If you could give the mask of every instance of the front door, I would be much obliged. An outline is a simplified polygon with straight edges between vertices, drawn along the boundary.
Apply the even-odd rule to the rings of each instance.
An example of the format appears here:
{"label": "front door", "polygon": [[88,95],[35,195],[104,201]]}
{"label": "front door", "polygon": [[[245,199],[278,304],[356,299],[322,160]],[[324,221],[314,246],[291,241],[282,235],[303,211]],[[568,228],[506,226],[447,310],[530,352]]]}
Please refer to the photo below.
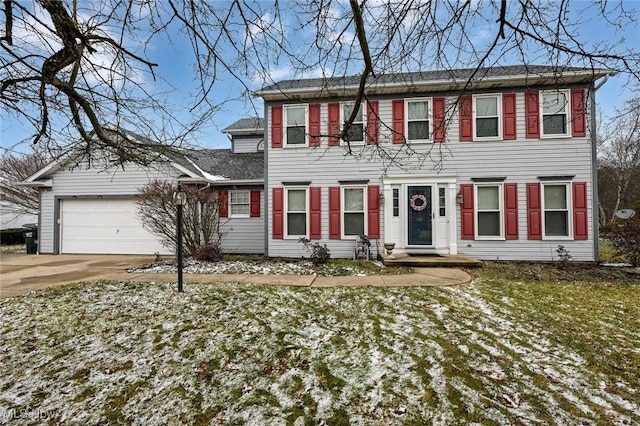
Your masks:
{"label": "front door", "polygon": [[432,186],[408,186],[408,201],[409,205],[408,210],[408,245],[413,246],[419,245],[428,246],[433,246],[432,217]]}

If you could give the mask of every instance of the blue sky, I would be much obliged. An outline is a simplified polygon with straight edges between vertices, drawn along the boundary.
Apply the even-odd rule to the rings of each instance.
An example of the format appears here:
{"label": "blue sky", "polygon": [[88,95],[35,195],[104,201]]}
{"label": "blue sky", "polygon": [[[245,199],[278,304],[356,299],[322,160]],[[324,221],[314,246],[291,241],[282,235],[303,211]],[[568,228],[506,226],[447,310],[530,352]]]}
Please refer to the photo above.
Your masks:
{"label": "blue sky", "polygon": [[[177,33],[168,33],[165,38],[159,38],[147,48],[147,56],[152,61],[159,64],[155,71],[175,87],[176,91],[167,96],[167,103],[177,107],[183,106],[189,95],[195,92],[192,61],[193,57],[191,46],[185,37]],[[212,148],[229,147],[228,138],[220,131],[240,118],[255,115],[255,107],[262,116],[262,107],[259,99],[253,99],[253,103],[237,100],[225,102],[220,110],[201,130],[194,142],[203,147]],[[591,16],[581,16],[584,23],[580,36],[586,43],[594,43],[614,36],[618,38],[622,35],[626,47],[640,52],[640,32],[638,26],[628,26],[622,29],[622,34],[614,34],[614,28],[595,13]],[[630,89],[625,86],[626,76],[617,76],[609,79],[596,95],[600,110],[604,115],[611,114],[616,107],[622,106],[623,101],[631,95]],[[30,136],[34,129],[3,113],[0,122],[0,146],[6,148],[12,146],[18,141]],[[221,103],[226,99],[236,97],[240,86],[229,76],[222,75],[220,81],[216,83],[214,99]],[[271,69],[271,75],[277,79],[294,78],[285,63]],[[478,39],[494,33],[495,29],[490,23],[471,30]],[[297,40],[302,44],[309,38],[309,34],[295,34],[292,39]],[[256,80],[248,83],[253,90],[260,89],[261,83]],[[637,9],[640,2],[629,0],[625,6]],[[151,80],[147,78],[147,84],[154,85]],[[360,69],[353,69],[353,74],[358,73]],[[166,42],[169,37],[174,44]],[[157,90],[166,90],[158,85]],[[28,149],[26,144],[21,149]]]}

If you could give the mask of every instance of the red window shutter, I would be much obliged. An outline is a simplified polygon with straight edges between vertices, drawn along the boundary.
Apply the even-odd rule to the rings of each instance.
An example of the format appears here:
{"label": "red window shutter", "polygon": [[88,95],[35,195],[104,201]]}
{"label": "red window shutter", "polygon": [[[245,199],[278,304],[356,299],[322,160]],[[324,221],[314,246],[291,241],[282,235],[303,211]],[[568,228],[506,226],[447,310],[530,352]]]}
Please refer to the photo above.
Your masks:
{"label": "red window shutter", "polygon": [[271,148],[282,148],[283,140],[283,110],[282,106],[272,106],[271,111]]}
{"label": "red window shutter", "polygon": [[401,144],[405,142],[404,127],[405,129],[404,108],[404,99],[400,100],[392,100],[392,125],[393,135],[392,140],[394,144]]}
{"label": "red window shutter", "polygon": [[516,118],[516,94],[503,94],[502,96],[503,128],[503,140],[513,140],[517,139],[517,132],[516,127],[517,123]]}
{"label": "red window shutter", "polygon": [[379,130],[380,126],[379,119],[379,101],[371,101],[367,103],[367,134],[366,136],[368,145],[376,145],[379,141]]}
{"label": "red window shutter", "polygon": [[251,191],[250,192],[250,217],[254,218],[259,217],[260,217],[261,210],[260,205],[260,201],[261,191],[259,190],[253,190]]}
{"label": "red window shutter", "polygon": [[473,141],[473,126],[472,103],[472,96],[461,96],[459,100],[459,124],[460,128],[459,141]]}
{"label": "red window shutter", "polygon": [[542,240],[541,223],[542,219],[541,202],[541,187],[540,183],[527,183],[526,187],[527,189],[527,225],[528,239],[533,240]]}
{"label": "red window shutter", "polygon": [[367,187],[368,192],[367,196],[368,206],[368,238],[380,238],[380,206],[379,202],[380,188],[378,185],[371,185]]}
{"label": "red window shutter", "polygon": [[507,183],[504,186],[505,195],[504,193],[505,205],[504,213],[505,215],[505,240],[514,240],[518,239],[518,204],[517,183]]}
{"label": "red window shutter", "polygon": [[574,240],[588,240],[587,202],[587,184],[584,182],[573,182],[573,203],[574,235]]}
{"label": "red window shutter", "polygon": [[[329,103],[328,105],[329,135],[340,135],[340,103]],[[330,136],[328,146],[340,146],[340,139],[335,136]]]}
{"label": "red window shutter", "polygon": [[283,214],[284,202],[284,188],[273,188],[272,193],[272,227],[273,239],[283,239],[284,233],[283,224],[284,226],[284,218]]}
{"label": "red window shutter", "polygon": [[539,99],[539,92],[526,92],[525,95],[525,106],[526,128],[526,138],[540,138],[540,122]]}
{"label": "red window shutter", "polygon": [[571,92],[571,109],[572,137],[584,137],[586,134],[586,114],[585,95],[583,89],[573,89]]}
{"label": "red window shutter", "polygon": [[228,199],[228,191],[226,190],[220,190],[218,194],[218,200],[219,216],[222,218],[226,218],[229,216]]}
{"label": "red window shutter", "polygon": [[340,187],[329,187],[329,235],[330,239],[341,239],[341,222],[340,215],[341,217],[340,198]]}
{"label": "red window shutter", "polygon": [[445,111],[446,105],[445,98],[433,98],[433,105],[434,127],[434,142],[439,143],[445,142],[446,134],[446,128]]}
{"label": "red window shutter", "polygon": [[474,226],[474,218],[475,214],[474,209],[474,193],[473,184],[460,184],[460,190],[463,198],[463,202],[461,205],[461,217],[462,239],[473,240],[475,235]]}
{"label": "red window shutter", "polygon": [[320,146],[320,104],[309,104],[309,147],[316,147]]}
{"label": "red window shutter", "polygon": [[310,187],[309,194],[310,192],[310,198],[309,202],[310,208],[310,239],[321,239],[321,187]]}

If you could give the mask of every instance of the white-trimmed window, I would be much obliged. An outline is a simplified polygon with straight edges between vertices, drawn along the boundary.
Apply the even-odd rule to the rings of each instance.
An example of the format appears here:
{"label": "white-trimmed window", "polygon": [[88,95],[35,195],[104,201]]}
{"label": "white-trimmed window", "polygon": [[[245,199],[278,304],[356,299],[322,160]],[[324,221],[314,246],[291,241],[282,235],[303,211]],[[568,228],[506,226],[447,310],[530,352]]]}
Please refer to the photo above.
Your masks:
{"label": "white-trimmed window", "polygon": [[246,190],[233,190],[229,192],[229,217],[250,217],[250,191]]}
{"label": "white-trimmed window", "polygon": [[284,107],[284,146],[305,146],[307,143],[308,125],[307,121],[308,111],[306,105],[289,105]]}
{"label": "white-trimmed window", "polygon": [[559,238],[570,238],[572,234],[571,231],[571,217],[570,213],[571,209],[570,203],[571,197],[571,185],[568,183],[543,183],[542,187],[543,231],[543,237],[556,239]]}
{"label": "white-trimmed window", "polygon": [[431,109],[430,100],[425,99],[406,100],[407,141],[416,142],[425,142],[431,140]]}
{"label": "white-trimmed window", "polygon": [[308,208],[307,201],[307,188],[287,188],[285,191],[285,228],[286,236],[291,237],[296,237],[307,236],[307,212]]}
{"label": "white-trimmed window", "polygon": [[366,224],[366,214],[365,210],[366,202],[366,186],[346,186],[342,188],[342,196],[343,204],[342,208],[343,220],[343,237],[357,236],[365,234]]}
{"label": "white-trimmed window", "polygon": [[502,184],[484,184],[475,186],[476,192],[476,239],[503,239],[503,195]]}
{"label": "white-trimmed window", "polygon": [[[360,104],[353,123],[350,127],[347,137],[348,137],[349,142],[362,143],[364,142],[364,120],[362,104]],[[342,123],[347,121],[351,115],[355,106],[355,103],[343,103],[341,108],[342,118]]]}
{"label": "white-trimmed window", "polygon": [[474,96],[474,119],[475,139],[479,140],[488,139],[501,139],[501,95],[478,95]]}
{"label": "white-trimmed window", "polygon": [[541,110],[542,136],[569,136],[570,131],[569,126],[570,119],[569,118],[570,107],[569,100],[569,91],[550,91],[540,93]]}

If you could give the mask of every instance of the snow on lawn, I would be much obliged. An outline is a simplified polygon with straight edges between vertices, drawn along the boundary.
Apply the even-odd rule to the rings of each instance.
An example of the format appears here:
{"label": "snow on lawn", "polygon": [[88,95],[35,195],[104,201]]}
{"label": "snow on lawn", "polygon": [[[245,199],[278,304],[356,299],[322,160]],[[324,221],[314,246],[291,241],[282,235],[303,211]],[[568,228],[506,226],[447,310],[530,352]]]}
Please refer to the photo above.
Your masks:
{"label": "snow on lawn", "polygon": [[[189,284],[182,295],[170,284],[106,282],[63,287],[0,302],[0,424],[13,419],[18,424],[165,424],[402,424],[638,424],[640,420],[638,328],[616,327],[613,341],[624,342],[603,357],[591,353],[600,343],[594,329],[582,330],[584,339],[555,334],[563,327],[585,326],[571,323],[571,309],[552,309],[542,315],[531,302],[545,298],[515,284],[509,287],[481,284],[452,288],[337,288],[323,289],[229,284]],[[619,324],[635,307],[623,301],[593,324]]]}

